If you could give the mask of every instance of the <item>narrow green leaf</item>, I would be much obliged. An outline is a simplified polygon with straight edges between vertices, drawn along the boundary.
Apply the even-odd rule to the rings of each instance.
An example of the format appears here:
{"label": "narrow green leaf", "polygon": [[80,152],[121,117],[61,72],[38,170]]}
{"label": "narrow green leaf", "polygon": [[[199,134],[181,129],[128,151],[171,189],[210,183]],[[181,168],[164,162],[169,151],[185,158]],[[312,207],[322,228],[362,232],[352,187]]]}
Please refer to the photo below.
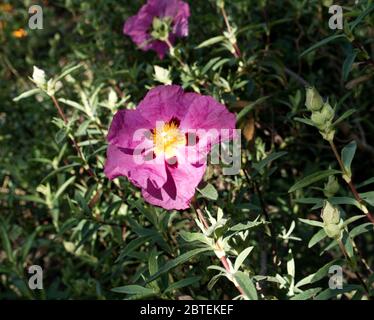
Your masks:
{"label": "narrow green leaf", "polygon": [[326,178],[332,175],[338,174],[342,172],[336,170],[330,169],[328,170],[320,171],[312,174],[306,177],[305,177],[297,182],[290,188],[288,192],[290,193],[310,185],[318,181]]}
{"label": "narrow green leaf", "polygon": [[319,227],[323,227],[323,223],[319,221],[306,219],[300,218],[299,219],[300,221],[306,224]]}
{"label": "narrow green leaf", "polygon": [[352,66],[355,60],[357,55],[357,51],[352,51],[352,52],[348,54],[343,64],[342,69],[342,75],[343,81],[346,81],[352,68]]}
{"label": "narrow green leaf", "polygon": [[328,300],[342,294],[353,291],[359,291],[363,289],[358,285],[353,285],[345,284],[342,289],[329,289],[331,288],[326,289],[320,293],[315,297],[315,300]]}
{"label": "narrow green leaf", "polygon": [[237,282],[239,285],[243,290],[248,299],[253,300],[258,300],[258,297],[256,289],[252,281],[249,276],[245,273],[240,271],[234,273],[234,277]]}
{"label": "narrow green leaf", "polygon": [[314,246],[316,244],[322,240],[327,236],[324,230],[325,229],[320,229],[310,240],[308,244],[308,248],[310,248]]}
{"label": "narrow green leaf", "polygon": [[374,191],[369,191],[371,192],[361,193],[359,194],[362,199],[366,202],[372,206],[374,206]]}
{"label": "narrow green leaf", "polygon": [[39,88],[35,88],[30,90],[29,90],[25,92],[14,98],[13,99],[14,103],[15,102],[21,101],[20,100],[34,95],[38,93],[42,92]]}
{"label": "narrow green leaf", "polygon": [[12,249],[10,240],[4,224],[2,220],[0,220],[0,238],[2,245],[3,249],[4,248],[6,255],[10,262],[14,262],[14,258],[13,251]]}
{"label": "narrow green leaf", "polygon": [[201,280],[201,276],[195,276],[193,277],[186,278],[176,282],[172,283],[164,292],[165,293],[174,292],[172,291],[177,290],[187,286],[190,286],[195,283]]}
{"label": "narrow green leaf", "polygon": [[225,38],[225,37],[221,35],[219,36],[213,37],[204,41],[197,46],[196,49],[199,49],[210,46],[217,43],[222,42]]}
{"label": "narrow green leaf", "polygon": [[124,293],[132,295],[137,295],[146,296],[155,294],[155,292],[153,289],[140,286],[141,285],[126,285],[128,286],[117,287],[110,290],[117,293]]}
{"label": "narrow green leaf", "polygon": [[197,189],[201,194],[204,198],[211,200],[217,200],[218,198],[218,193],[214,186],[212,184],[208,183],[201,189],[197,188]]}
{"label": "narrow green leaf", "polygon": [[343,34],[336,34],[338,35],[333,35],[323,39],[312,46],[300,54],[300,58],[317,49],[327,44],[328,43],[338,39],[345,38],[347,37]]}
{"label": "narrow green leaf", "polygon": [[350,231],[349,235],[351,239],[355,239],[353,238],[359,235],[370,231],[374,231],[374,225],[370,222],[368,222],[360,225],[354,228]]}
{"label": "narrow green leaf", "polygon": [[346,171],[351,175],[351,164],[355,154],[357,148],[357,144],[356,141],[353,141],[350,143],[342,149],[341,154],[343,163]]}
{"label": "narrow green leaf", "polygon": [[356,112],[356,109],[350,109],[346,111],[333,123],[333,126],[335,126],[340,123],[344,120],[349,117]]}
{"label": "narrow green leaf", "polygon": [[240,267],[244,261],[253,249],[255,247],[251,246],[242,251],[237,257],[234,264],[234,270],[238,271]]}
{"label": "narrow green leaf", "polygon": [[307,300],[313,298],[316,294],[322,290],[322,288],[318,287],[319,288],[315,288],[309,289],[292,297],[290,300]]}
{"label": "narrow green leaf", "polygon": [[372,4],[367,7],[355,20],[350,23],[350,26],[351,32],[363,21],[365,17],[371,13],[373,10],[374,12],[374,4]]}
{"label": "narrow green leaf", "polygon": [[372,177],[357,185],[356,186],[357,189],[374,183],[374,177]]}
{"label": "narrow green leaf", "polygon": [[261,161],[257,163],[254,163],[253,166],[258,172],[261,172],[265,166],[266,166],[271,162],[287,154],[287,152],[283,152],[274,152],[269,155],[264,159]]}
{"label": "narrow green leaf", "polygon": [[309,119],[305,118],[295,117],[294,120],[308,125],[315,127],[315,126],[314,122]]}
{"label": "narrow green leaf", "polygon": [[255,101],[250,103],[241,110],[237,116],[237,122],[238,122],[249,112],[257,105],[262,103],[270,97],[268,96],[264,96]]}
{"label": "narrow green leaf", "polygon": [[154,280],[163,274],[176,267],[184,263],[189,260],[196,255],[200,254],[207,251],[212,250],[209,248],[203,247],[205,248],[200,248],[189,251],[181,255],[174,259],[169,261],[161,267],[157,273],[153,275],[145,281],[148,283]]}

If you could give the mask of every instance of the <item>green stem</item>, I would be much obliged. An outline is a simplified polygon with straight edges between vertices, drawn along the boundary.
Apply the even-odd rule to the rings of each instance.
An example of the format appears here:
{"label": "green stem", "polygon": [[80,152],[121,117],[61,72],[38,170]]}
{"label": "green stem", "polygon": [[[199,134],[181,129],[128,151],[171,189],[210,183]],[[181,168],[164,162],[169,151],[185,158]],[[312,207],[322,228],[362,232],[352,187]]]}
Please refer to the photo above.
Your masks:
{"label": "green stem", "polygon": [[[361,209],[365,214],[369,220],[370,222],[374,224],[374,219],[372,215],[368,210],[365,205],[363,200],[357,191],[357,190],[353,183],[351,178],[348,180],[344,179],[349,187],[355,199],[359,202]],[[342,172],[343,172],[343,176],[348,177],[350,176],[346,170],[340,155],[333,140],[329,141],[331,148],[338,162]]]}

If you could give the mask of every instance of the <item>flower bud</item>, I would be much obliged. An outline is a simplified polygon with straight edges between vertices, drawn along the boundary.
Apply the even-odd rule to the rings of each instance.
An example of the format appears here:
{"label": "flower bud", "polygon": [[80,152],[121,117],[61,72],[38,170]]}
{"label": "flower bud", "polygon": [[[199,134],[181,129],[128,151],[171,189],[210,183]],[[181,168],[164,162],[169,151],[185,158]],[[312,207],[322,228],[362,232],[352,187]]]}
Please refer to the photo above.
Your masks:
{"label": "flower bud", "polygon": [[322,108],[323,104],[323,100],[319,93],[318,92],[314,87],[310,87],[306,89],[306,100],[305,104],[308,110],[312,111],[318,111]]}
{"label": "flower bud", "polygon": [[330,122],[334,119],[335,115],[335,111],[334,110],[331,106],[328,101],[324,103],[323,107],[321,112],[323,117],[326,122]]}
{"label": "flower bud", "polygon": [[335,176],[329,176],[328,181],[325,185],[324,188],[324,195],[328,198],[333,197],[339,190],[339,184]]}
{"label": "flower bud", "polygon": [[225,2],[224,0],[216,0],[216,3],[219,8],[224,8]]}
{"label": "flower bud", "polygon": [[341,229],[339,225],[335,224],[329,224],[324,226],[324,230],[328,237],[336,239],[339,239],[341,236]]}
{"label": "flower bud", "polygon": [[45,72],[41,69],[37,68],[39,67],[34,66],[33,68],[33,72],[32,79],[37,86],[41,88],[44,88],[46,84]]}
{"label": "flower bud", "polygon": [[321,216],[325,225],[334,224],[339,224],[340,218],[339,208],[333,206],[329,201],[325,201],[324,208],[323,206],[322,214]]}
{"label": "flower bud", "polygon": [[116,92],[112,89],[109,91],[108,100],[109,105],[113,106],[117,103],[118,99]]}
{"label": "flower bud", "polygon": [[317,111],[312,113],[311,118],[312,122],[319,128],[323,127],[323,126],[325,123],[325,119],[322,113],[323,112]]}

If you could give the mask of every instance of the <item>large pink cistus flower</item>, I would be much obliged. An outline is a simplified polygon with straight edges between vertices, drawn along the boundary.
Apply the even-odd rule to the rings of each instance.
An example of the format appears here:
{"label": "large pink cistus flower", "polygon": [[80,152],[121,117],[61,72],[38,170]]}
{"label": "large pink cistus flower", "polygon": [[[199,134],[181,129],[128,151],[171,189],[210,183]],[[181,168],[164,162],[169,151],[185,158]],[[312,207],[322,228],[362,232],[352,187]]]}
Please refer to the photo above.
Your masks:
{"label": "large pink cistus flower", "polygon": [[161,60],[169,50],[168,40],[170,44],[174,44],[175,39],[179,37],[184,37],[188,35],[188,19],[190,15],[189,5],[181,0],[148,0],[146,4],[142,6],[140,10],[136,15],[131,17],[125,22],[123,30],[124,34],[130,36],[140,49],[145,51],[152,50],[156,51]]}
{"label": "large pink cistus flower", "polygon": [[151,204],[159,206],[169,210],[174,209],[180,210],[188,208],[196,188],[201,180],[206,169],[207,156],[212,146],[218,143],[229,140],[236,136],[235,127],[236,117],[212,97],[198,94],[184,92],[180,86],[173,85],[169,86],[158,86],[150,90],[135,110],[121,110],[116,113],[112,121],[107,138],[109,143],[105,168],[105,173],[108,178],[113,179],[119,176],[125,176],[136,186],[141,188],[144,199]]}

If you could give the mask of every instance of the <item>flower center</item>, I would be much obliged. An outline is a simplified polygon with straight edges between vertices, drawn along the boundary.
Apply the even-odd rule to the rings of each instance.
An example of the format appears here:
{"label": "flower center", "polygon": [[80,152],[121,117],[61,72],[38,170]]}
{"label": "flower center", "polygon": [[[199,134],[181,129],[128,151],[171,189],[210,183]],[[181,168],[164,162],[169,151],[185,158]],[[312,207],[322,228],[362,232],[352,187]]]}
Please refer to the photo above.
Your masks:
{"label": "flower center", "polygon": [[176,151],[178,147],[186,145],[186,139],[185,134],[180,131],[179,126],[179,121],[174,119],[173,119],[168,122],[157,125],[153,132],[154,151],[156,155],[164,154],[166,159],[171,158],[176,155]]}

